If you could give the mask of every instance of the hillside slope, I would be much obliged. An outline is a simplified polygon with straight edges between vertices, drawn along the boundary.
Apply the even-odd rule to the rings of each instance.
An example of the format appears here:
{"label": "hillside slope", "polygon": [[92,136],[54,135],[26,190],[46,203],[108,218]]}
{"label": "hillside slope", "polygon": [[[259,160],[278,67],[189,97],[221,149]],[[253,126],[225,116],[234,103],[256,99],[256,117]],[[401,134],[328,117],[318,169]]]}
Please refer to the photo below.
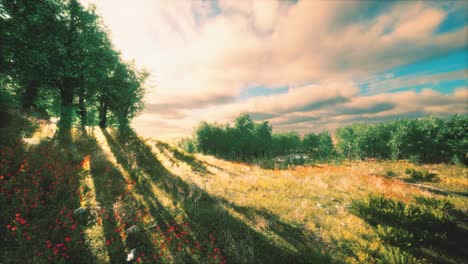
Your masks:
{"label": "hillside slope", "polygon": [[[342,263],[391,263],[430,262],[465,263],[468,255],[462,245],[467,243],[468,173],[466,168],[449,165],[416,165],[403,162],[355,162],[338,165],[325,164],[282,170],[266,170],[253,166],[221,160],[210,156],[188,154],[166,143],[154,140],[144,140],[132,132],[123,135],[111,130],[94,129],[85,136],[75,132],[73,149],[70,154],[57,146],[52,134],[44,133],[38,135],[51,137],[16,153],[13,149],[2,149],[2,173],[0,199],[6,209],[1,211],[2,229],[7,235],[1,242],[4,249],[2,263],[60,262],[83,263],[121,263],[127,260],[149,263]],[[406,172],[409,168],[419,172],[427,171],[438,175],[429,182],[422,182]],[[40,200],[39,206],[32,207],[36,198]]]}

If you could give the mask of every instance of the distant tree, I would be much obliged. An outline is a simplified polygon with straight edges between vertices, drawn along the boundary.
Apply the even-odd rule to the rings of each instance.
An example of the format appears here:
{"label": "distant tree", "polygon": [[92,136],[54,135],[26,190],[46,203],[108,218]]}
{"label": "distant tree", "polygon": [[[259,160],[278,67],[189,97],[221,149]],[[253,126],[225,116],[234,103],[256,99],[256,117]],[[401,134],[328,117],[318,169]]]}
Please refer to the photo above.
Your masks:
{"label": "distant tree", "polygon": [[265,121],[259,124],[255,124],[254,131],[254,139],[253,141],[255,145],[254,149],[256,150],[256,154],[257,158],[260,154],[263,158],[271,152],[272,140],[272,128],[269,124],[268,121]]}
{"label": "distant tree", "polygon": [[433,117],[429,117],[418,120],[418,125],[417,129],[421,137],[421,145],[419,146],[421,161],[430,163],[442,161],[443,157],[443,153],[446,149],[446,145],[443,131],[444,127],[444,123],[441,119]]}
{"label": "distant tree", "polygon": [[352,127],[341,127],[343,128],[338,128],[336,133],[337,141],[338,139],[337,147],[341,154],[349,159],[353,159],[357,157],[358,155],[358,146],[357,136],[354,128]]}
{"label": "distant tree", "polygon": [[454,159],[457,161],[464,162],[468,167],[468,115],[463,115],[457,114],[450,119],[446,122],[443,131],[443,139],[446,145],[445,150],[443,153],[443,158],[446,160],[450,159]]}
{"label": "distant tree", "polygon": [[319,147],[319,136],[313,133],[309,133],[304,135],[302,143],[302,147],[305,152],[310,154],[316,157],[318,155]]}
{"label": "distant tree", "polygon": [[329,133],[327,132],[323,132],[319,134],[318,135],[318,154],[321,160],[328,160],[331,156],[335,154],[335,152],[333,142]]}

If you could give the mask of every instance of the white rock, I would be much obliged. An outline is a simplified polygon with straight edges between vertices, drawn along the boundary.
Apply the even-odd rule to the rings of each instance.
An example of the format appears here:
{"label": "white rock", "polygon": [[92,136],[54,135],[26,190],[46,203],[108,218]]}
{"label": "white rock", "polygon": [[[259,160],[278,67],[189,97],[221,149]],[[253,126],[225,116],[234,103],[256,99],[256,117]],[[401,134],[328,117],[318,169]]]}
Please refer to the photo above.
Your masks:
{"label": "white rock", "polygon": [[129,234],[134,233],[139,231],[139,228],[136,226],[134,225],[132,226],[126,230],[126,233]]}
{"label": "white rock", "polygon": [[136,248],[135,248],[131,250],[130,253],[127,254],[127,262],[130,262],[134,260],[135,258],[135,256]]}
{"label": "white rock", "polygon": [[73,214],[76,215],[80,215],[85,213],[86,211],[86,209],[82,207],[77,208],[76,210],[74,210]]}

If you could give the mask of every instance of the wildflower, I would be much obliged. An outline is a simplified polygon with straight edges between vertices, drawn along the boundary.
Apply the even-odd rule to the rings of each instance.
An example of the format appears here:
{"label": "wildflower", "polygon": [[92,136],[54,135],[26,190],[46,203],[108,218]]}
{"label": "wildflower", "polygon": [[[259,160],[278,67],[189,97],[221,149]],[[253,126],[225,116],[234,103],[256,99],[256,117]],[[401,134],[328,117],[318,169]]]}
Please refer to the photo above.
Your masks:
{"label": "wildflower", "polygon": [[111,243],[111,241],[110,240],[106,240],[106,244],[108,247]]}
{"label": "wildflower", "polygon": [[76,225],[74,224],[72,225],[71,226],[71,230],[75,230],[76,229]]}
{"label": "wildflower", "polygon": [[67,242],[71,242],[72,239],[70,237],[66,237],[65,240]]}

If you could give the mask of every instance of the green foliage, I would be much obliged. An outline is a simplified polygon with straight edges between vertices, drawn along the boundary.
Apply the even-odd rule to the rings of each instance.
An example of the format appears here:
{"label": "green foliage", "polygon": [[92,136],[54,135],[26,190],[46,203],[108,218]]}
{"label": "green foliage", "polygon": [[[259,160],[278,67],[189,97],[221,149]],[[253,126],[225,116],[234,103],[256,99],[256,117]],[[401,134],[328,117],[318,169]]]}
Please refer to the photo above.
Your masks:
{"label": "green foliage", "polygon": [[412,120],[399,120],[386,124],[377,124],[373,125],[363,124],[356,124],[338,129],[336,134],[337,140],[337,148],[340,154],[349,159],[366,159],[370,158],[387,159],[406,159],[413,163],[418,164],[421,162],[426,163],[457,161],[466,161],[465,155],[468,148],[468,116],[464,115],[454,115],[451,119],[444,121],[438,118],[430,117]]}
{"label": "green foliage", "polygon": [[323,132],[318,134],[311,133],[304,135],[302,142],[302,150],[306,153],[310,154],[312,157],[312,159],[323,161],[326,161],[330,159],[335,156],[335,151],[334,147],[333,142],[329,133],[327,132]]}
{"label": "green foliage", "polygon": [[[432,248],[436,255],[449,253],[459,257],[462,252],[459,247],[453,245],[460,245],[466,243],[466,230],[462,229],[458,229],[456,222],[459,217],[453,212],[454,205],[445,200],[421,197],[415,197],[417,204],[408,204],[381,196],[370,195],[367,199],[359,201],[355,200],[352,204],[352,212],[361,217],[376,227],[377,234],[385,242],[396,247],[420,254],[419,248]],[[383,255],[384,260],[391,256],[385,256],[388,252]],[[434,257],[434,253],[427,257]],[[394,263],[402,263],[398,261]]]}
{"label": "green foliage", "polygon": [[195,151],[195,144],[192,139],[188,138],[183,138],[178,142],[178,146],[182,149],[188,153],[194,153]]}
{"label": "green foliage", "polygon": [[218,124],[209,124],[205,122],[200,123],[195,132],[194,144],[199,152],[206,153],[233,159],[241,159],[245,160],[254,158],[265,157],[271,153],[272,138],[271,131],[271,127],[268,122],[254,123],[248,115],[240,115],[235,121],[235,126],[232,127],[229,125],[222,126]]}
{"label": "green foliage", "polygon": [[148,76],[147,72],[138,70],[134,65],[123,62],[112,46],[105,28],[93,7],[86,9],[76,0],[61,1],[55,0],[34,1],[30,0],[2,1],[1,10],[1,48],[0,63],[2,70],[0,76],[1,90],[7,90],[19,102],[18,107],[41,118],[59,117],[59,134],[70,140],[70,130],[73,124],[79,121],[83,127],[87,125],[95,125],[98,119],[102,128],[117,122],[121,128],[126,128],[131,120],[143,107],[143,84]]}
{"label": "green foliage", "polygon": [[281,133],[273,134],[272,139],[273,156],[274,155],[276,156],[283,155],[294,153],[301,151],[301,139],[298,133],[296,132],[290,132],[286,133]]}
{"label": "green foliage", "polygon": [[418,261],[410,254],[404,251],[397,247],[390,246],[386,246],[383,251],[379,263],[388,264],[412,264],[421,263]]}
{"label": "green foliage", "polygon": [[410,168],[409,168],[405,170],[405,173],[409,176],[414,180],[419,181],[429,181],[427,182],[437,181],[438,179],[437,174],[433,173],[431,173],[427,170],[418,170]]}

